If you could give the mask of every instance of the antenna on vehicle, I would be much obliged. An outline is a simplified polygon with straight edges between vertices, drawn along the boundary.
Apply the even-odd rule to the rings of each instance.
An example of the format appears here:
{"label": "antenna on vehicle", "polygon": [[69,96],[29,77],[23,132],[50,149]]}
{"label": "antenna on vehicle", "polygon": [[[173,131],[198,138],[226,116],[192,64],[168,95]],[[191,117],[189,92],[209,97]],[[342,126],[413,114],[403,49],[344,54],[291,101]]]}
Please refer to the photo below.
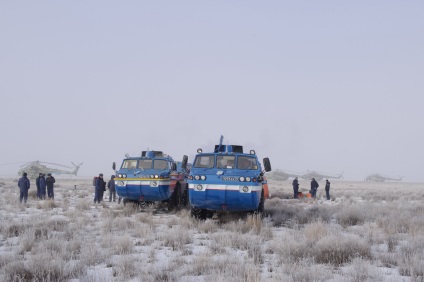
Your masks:
{"label": "antenna on vehicle", "polygon": [[219,145],[215,151],[216,152],[220,152],[222,146],[223,138],[223,134],[222,136],[221,134],[220,141]]}

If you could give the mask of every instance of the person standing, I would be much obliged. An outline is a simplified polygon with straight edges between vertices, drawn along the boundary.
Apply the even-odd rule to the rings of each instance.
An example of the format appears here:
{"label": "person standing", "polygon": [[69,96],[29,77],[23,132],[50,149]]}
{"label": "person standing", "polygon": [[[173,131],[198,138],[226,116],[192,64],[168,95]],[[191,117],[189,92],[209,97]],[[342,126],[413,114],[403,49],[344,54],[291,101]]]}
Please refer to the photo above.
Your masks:
{"label": "person standing", "polygon": [[48,173],[48,175],[46,181],[47,190],[48,198],[50,199],[54,199],[54,192],[53,187],[54,189],[55,178],[50,174],[52,173]]}
{"label": "person standing", "polygon": [[98,202],[99,203],[100,203],[102,194],[103,194],[103,188],[105,187],[105,183],[103,179],[103,175],[104,174],[100,173],[96,180],[95,191],[94,203]]}
{"label": "person standing", "polygon": [[110,180],[109,180],[107,185],[109,190],[109,202],[111,202],[112,198],[114,203],[116,198],[115,181],[114,182],[115,175],[112,175]]}
{"label": "person standing", "polygon": [[45,199],[46,197],[46,185],[45,174],[43,173],[40,178],[39,180],[40,190],[40,199]]}
{"label": "person standing", "polygon": [[298,181],[298,177],[295,177],[295,178],[292,183],[294,194],[294,198],[297,199],[298,197],[298,192],[299,186]]}
{"label": "person standing", "polygon": [[325,187],[326,195],[327,200],[330,200],[330,182],[328,180],[327,178]]}
{"label": "person standing", "polygon": [[107,182],[103,181],[103,186],[101,192],[100,200],[103,201],[104,199],[104,193],[106,190],[106,183]]}
{"label": "person standing", "polygon": [[20,190],[20,197],[19,199],[21,204],[23,200],[25,204],[26,203],[28,198],[28,191],[30,187],[30,182],[28,178],[27,179],[27,174],[28,173],[24,172],[22,177],[20,178],[18,182],[18,186]]}
{"label": "person standing", "polygon": [[40,178],[42,175],[42,173],[39,173],[39,175],[36,179],[37,194],[37,198],[40,199],[41,199],[41,195],[40,182]]}
{"label": "person standing", "polygon": [[313,198],[316,198],[317,188],[318,190],[319,185],[317,181],[316,182],[315,178],[312,178],[311,185],[311,193]]}

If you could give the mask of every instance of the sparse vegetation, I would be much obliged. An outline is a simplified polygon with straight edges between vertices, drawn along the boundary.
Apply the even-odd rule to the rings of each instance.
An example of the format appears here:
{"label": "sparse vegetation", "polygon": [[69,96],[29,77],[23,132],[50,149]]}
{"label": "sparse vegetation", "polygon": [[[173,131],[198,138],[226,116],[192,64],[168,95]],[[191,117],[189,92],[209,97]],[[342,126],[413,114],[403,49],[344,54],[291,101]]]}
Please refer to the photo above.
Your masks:
{"label": "sparse vegetation", "polygon": [[[384,186],[384,194],[372,183],[333,183],[333,201],[307,199],[303,200],[291,199],[291,187],[289,182],[270,182],[272,198],[267,201],[264,218],[254,215],[222,213],[204,221],[198,221],[191,218],[188,210],[183,209],[174,213],[164,213],[160,204],[141,208],[131,203],[121,204],[105,202],[93,204],[90,184],[78,184],[79,190],[68,190],[75,184],[58,186],[55,192],[55,200],[37,200],[33,194],[26,205],[18,204],[18,190],[8,189],[0,200],[2,224],[0,228],[0,281],[66,281],[72,279],[83,281],[122,281],[131,280],[156,281],[190,281],[198,279],[205,281],[231,280],[238,281],[382,281],[388,274],[390,281],[401,280],[402,275],[413,281],[422,281],[424,277],[424,207],[424,193],[415,191],[420,187],[406,184],[404,188],[415,192],[416,196],[397,195],[397,190],[390,191],[390,184]],[[11,184],[4,180],[0,184],[5,189]],[[369,190],[367,185],[374,185]]]}

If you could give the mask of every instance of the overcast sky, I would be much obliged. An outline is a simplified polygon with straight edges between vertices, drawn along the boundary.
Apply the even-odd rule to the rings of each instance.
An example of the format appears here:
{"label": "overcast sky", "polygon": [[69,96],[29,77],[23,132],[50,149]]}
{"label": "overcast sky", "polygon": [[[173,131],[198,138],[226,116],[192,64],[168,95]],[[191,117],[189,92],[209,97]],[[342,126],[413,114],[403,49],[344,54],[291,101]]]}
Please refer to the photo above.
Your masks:
{"label": "overcast sky", "polygon": [[20,166],[3,164],[36,160],[65,164],[84,162],[79,175],[112,174],[111,162],[120,163],[125,154],[136,155],[147,149],[162,150],[180,161],[185,153],[191,162],[198,147],[208,152],[223,134],[225,143],[244,145],[245,150],[255,149],[260,158],[270,157],[272,167],[301,173],[310,170],[333,174],[343,172],[346,180],[362,180],[370,173],[380,173],[392,177],[405,176],[404,181],[424,181],[424,1],[129,1],[0,1],[0,75],[1,117],[0,175],[15,174]]}

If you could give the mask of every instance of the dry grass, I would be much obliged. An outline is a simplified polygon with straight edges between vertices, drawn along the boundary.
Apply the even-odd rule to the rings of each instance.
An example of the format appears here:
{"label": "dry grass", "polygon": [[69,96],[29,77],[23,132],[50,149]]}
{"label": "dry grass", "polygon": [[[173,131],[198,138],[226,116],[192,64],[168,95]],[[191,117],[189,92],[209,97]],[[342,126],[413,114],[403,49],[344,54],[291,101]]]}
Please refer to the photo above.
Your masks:
{"label": "dry grass", "polygon": [[398,196],[399,186],[388,183],[383,184],[334,181],[332,194],[334,201],[308,199],[304,200],[289,199],[292,192],[290,182],[270,183],[272,198],[265,203],[265,217],[228,214],[219,214],[217,218],[200,221],[191,219],[189,210],[182,209],[174,213],[162,212],[163,205],[149,206],[143,209],[130,204],[125,206],[107,202],[93,204],[90,182],[84,183],[62,183],[55,191],[55,201],[39,201],[30,197],[27,205],[19,205],[16,184],[6,180],[0,180],[1,188],[7,189],[0,201],[2,223],[0,227],[0,281],[67,281],[72,279],[83,281],[286,281],[396,281],[403,280],[422,281],[424,276],[424,193],[419,185],[402,184],[402,195]]}

